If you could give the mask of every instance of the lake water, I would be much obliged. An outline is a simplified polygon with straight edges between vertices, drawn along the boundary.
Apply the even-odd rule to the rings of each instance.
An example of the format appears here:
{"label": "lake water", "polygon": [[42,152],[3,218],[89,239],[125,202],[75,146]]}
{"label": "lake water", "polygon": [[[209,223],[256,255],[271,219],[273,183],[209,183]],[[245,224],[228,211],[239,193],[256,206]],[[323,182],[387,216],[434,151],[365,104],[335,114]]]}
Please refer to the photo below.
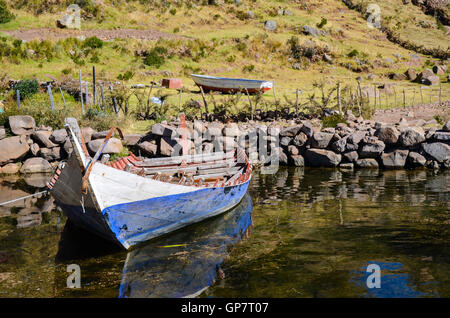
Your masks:
{"label": "lake water", "polygon": [[[148,243],[129,252],[124,251],[72,225],[55,205],[52,198],[43,196],[0,207],[0,297],[175,297],[188,296],[211,297],[450,297],[450,171],[435,172],[426,170],[406,171],[357,170],[352,171],[300,168],[282,168],[274,175],[254,174],[248,194],[237,208],[223,215]],[[25,179],[16,177],[0,178],[0,202],[40,191],[48,176],[35,176]],[[71,263],[79,265],[81,272],[81,289],[67,289],[68,267]],[[377,264],[381,270],[381,288],[368,289],[366,283],[369,274],[366,270],[370,264]]]}

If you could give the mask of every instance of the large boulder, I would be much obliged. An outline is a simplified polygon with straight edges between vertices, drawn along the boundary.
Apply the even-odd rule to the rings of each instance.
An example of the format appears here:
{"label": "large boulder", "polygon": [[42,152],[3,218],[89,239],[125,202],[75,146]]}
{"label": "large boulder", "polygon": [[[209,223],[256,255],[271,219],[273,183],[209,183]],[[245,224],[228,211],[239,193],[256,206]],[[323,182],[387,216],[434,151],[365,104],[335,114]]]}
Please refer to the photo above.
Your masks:
{"label": "large boulder", "polygon": [[308,139],[307,135],[303,132],[299,132],[292,140],[292,144],[296,146],[300,147],[304,145],[305,145],[308,140]]}
{"label": "large boulder", "polygon": [[50,141],[56,144],[61,144],[65,143],[65,142],[68,137],[67,131],[64,129],[60,129],[52,132],[49,139],[50,139]]}
{"label": "large boulder", "polygon": [[304,26],[303,27],[302,32],[307,35],[310,35],[314,37],[323,36],[327,35],[326,34],[326,32],[307,25],[306,25]]}
{"label": "large boulder", "polygon": [[134,146],[138,144],[140,140],[145,136],[141,134],[128,134],[130,135],[125,135],[123,141],[125,145],[130,146]]}
{"label": "large boulder", "polygon": [[342,138],[338,140],[337,140],[331,144],[331,148],[332,150],[338,153],[342,153],[346,150],[347,138]]}
{"label": "large boulder", "polygon": [[48,161],[42,158],[37,157],[35,158],[31,158],[26,160],[20,170],[20,172],[24,174],[31,173],[50,173],[54,172],[52,167]]}
{"label": "large boulder", "polygon": [[148,141],[144,141],[144,142],[138,144],[139,149],[143,152],[143,154],[150,156],[156,156],[157,152],[157,145],[152,143]]}
{"label": "large boulder", "polygon": [[423,128],[419,127],[409,127],[404,130],[401,134],[399,138],[399,141],[402,146],[407,147],[412,147],[417,145],[425,141],[426,140],[425,135]]}
{"label": "large boulder", "polygon": [[6,131],[4,127],[0,127],[0,140],[6,138]]}
{"label": "large boulder", "polygon": [[32,134],[32,137],[40,146],[48,148],[52,148],[57,146],[57,145],[53,143],[50,139],[52,132],[48,131],[37,131]]}
{"label": "large boulder", "polygon": [[331,151],[322,149],[308,149],[306,152],[306,158],[309,165],[319,167],[334,167],[338,166],[341,161],[342,157],[340,154],[337,154]]}
{"label": "large boulder", "polygon": [[434,133],[433,138],[438,141],[446,142],[446,143],[450,142],[450,132],[442,131],[438,131]]}
{"label": "large boulder", "polygon": [[96,132],[90,127],[82,127],[81,130],[82,135],[85,143],[89,143],[91,141],[92,137],[92,135]]}
{"label": "large boulder", "polygon": [[422,146],[423,151],[434,159],[439,162],[442,162],[446,160],[450,160],[450,146],[444,143],[438,142],[434,142],[436,143],[423,143]]}
{"label": "large boulder", "polygon": [[311,140],[311,146],[314,148],[323,149],[327,148],[330,142],[333,137],[333,134],[329,133],[321,132],[315,132]]}
{"label": "large boulder", "polygon": [[294,126],[288,127],[281,130],[280,132],[280,136],[283,137],[294,137],[299,133],[302,126],[300,125],[296,125]]}
{"label": "large boulder", "polygon": [[159,136],[169,137],[173,138],[177,137],[177,133],[176,128],[173,127],[165,124],[158,123],[153,125],[151,130],[152,134]]}
{"label": "large boulder", "polygon": [[2,167],[1,168],[1,173],[6,174],[17,174],[20,170],[19,164],[15,163],[10,163]]}
{"label": "large boulder", "polygon": [[274,20],[267,20],[266,22],[265,20],[264,26],[267,30],[271,31],[275,31],[277,28],[277,22]]}
{"label": "large boulder", "polygon": [[450,132],[450,121],[447,121],[446,124],[445,123],[443,127],[442,130],[446,132]]}
{"label": "large boulder", "polygon": [[351,151],[343,154],[343,159],[346,161],[354,163],[358,160],[359,156],[357,151]]}
{"label": "large boulder", "polygon": [[294,166],[299,167],[303,167],[305,164],[303,156],[299,155],[292,155],[291,158],[292,161]]}
{"label": "large boulder", "polygon": [[313,136],[314,132],[314,128],[310,121],[304,121],[302,126],[301,128],[301,132],[302,132],[309,138]]}
{"label": "large boulder", "polygon": [[375,139],[376,140],[372,139],[373,140],[367,140],[369,141],[363,143],[360,150],[359,149],[359,154],[361,158],[375,158],[379,157],[384,150],[385,149],[385,145],[383,141]]}
{"label": "large boulder", "polygon": [[[183,140],[180,138],[174,138],[174,139],[167,137],[163,137],[160,142],[160,148],[159,150],[161,155],[166,156],[179,156],[183,155]],[[186,142],[186,146],[188,153],[188,154],[192,154],[193,150],[193,145],[194,145],[191,140],[187,139],[184,140],[185,144]]]}
{"label": "large boulder", "polygon": [[0,140],[0,165],[14,161],[19,159],[25,156],[28,152],[30,148],[25,136],[15,136]]}
{"label": "large boulder", "polygon": [[382,161],[384,167],[393,169],[398,168],[402,168],[405,166],[406,160],[408,156],[409,150],[406,150],[398,149],[388,153],[383,153],[381,156],[381,163]]}
{"label": "large boulder", "polygon": [[427,161],[425,157],[420,154],[416,152],[410,151],[408,155],[407,162],[410,166],[415,167],[421,167],[425,166],[426,162]]}
{"label": "large boulder", "polygon": [[400,136],[400,133],[395,127],[391,126],[383,126],[376,130],[375,134],[378,138],[378,139],[382,141],[386,144],[395,144],[397,143]]}
{"label": "large boulder", "polygon": [[[122,152],[123,148],[123,146],[121,140],[116,138],[111,138],[108,142],[102,153],[105,154],[118,154]],[[94,139],[96,140],[91,140],[87,145],[88,150],[93,154],[94,154],[99,150],[102,145],[104,141],[104,139]]]}
{"label": "large boulder", "polygon": [[16,135],[31,135],[34,131],[36,127],[36,125],[35,121],[33,117],[27,115],[21,116],[17,115],[19,116],[11,116],[7,119],[9,119],[9,124],[12,132]]}

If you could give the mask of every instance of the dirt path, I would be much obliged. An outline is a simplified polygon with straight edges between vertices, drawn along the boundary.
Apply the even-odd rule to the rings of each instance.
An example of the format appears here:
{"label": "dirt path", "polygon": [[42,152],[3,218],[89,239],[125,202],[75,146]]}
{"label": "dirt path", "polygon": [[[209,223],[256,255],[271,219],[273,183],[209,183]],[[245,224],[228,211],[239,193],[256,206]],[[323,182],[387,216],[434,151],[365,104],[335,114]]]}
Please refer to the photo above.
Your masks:
{"label": "dirt path", "polygon": [[440,116],[441,118],[449,116],[450,112],[450,101],[446,101],[442,103],[425,104],[404,108],[398,108],[387,110],[377,110],[375,114],[372,118],[373,120],[390,124],[398,123],[402,117],[410,121],[416,121],[421,119],[427,121],[433,120],[436,115]]}
{"label": "dirt path", "polygon": [[78,36],[90,37],[95,36],[105,41],[117,39],[130,38],[145,40],[157,40],[162,38],[169,39],[182,38],[182,37],[174,34],[153,30],[138,30],[130,29],[108,30],[75,30],[51,28],[39,28],[41,29],[17,30],[0,30],[1,32],[22,40],[28,41],[36,39],[39,40],[53,39],[57,40],[72,37],[80,37]]}

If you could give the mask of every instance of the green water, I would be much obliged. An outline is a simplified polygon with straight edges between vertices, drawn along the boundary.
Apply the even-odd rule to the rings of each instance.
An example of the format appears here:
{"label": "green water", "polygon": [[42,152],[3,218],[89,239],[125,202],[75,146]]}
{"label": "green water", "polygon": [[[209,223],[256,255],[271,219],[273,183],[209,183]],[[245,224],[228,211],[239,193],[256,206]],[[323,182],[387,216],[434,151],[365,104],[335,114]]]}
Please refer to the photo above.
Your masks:
{"label": "green water", "polygon": [[[0,297],[57,297],[180,296],[189,294],[207,284],[212,286],[199,293],[200,297],[450,297],[450,172],[415,171],[339,170],[289,168],[280,170],[274,175],[254,174],[249,192],[253,207],[244,204],[227,214],[149,243],[128,253],[66,223],[64,214],[52,205],[52,199],[43,197],[0,207]],[[39,182],[12,178],[0,180],[0,201],[38,191]],[[381,269],[381,289],[369,289],[366,285],[366,269],[369,264],[378,264]],[[66,288],[67,264],[78,264],[81,269],[81,289]]]}

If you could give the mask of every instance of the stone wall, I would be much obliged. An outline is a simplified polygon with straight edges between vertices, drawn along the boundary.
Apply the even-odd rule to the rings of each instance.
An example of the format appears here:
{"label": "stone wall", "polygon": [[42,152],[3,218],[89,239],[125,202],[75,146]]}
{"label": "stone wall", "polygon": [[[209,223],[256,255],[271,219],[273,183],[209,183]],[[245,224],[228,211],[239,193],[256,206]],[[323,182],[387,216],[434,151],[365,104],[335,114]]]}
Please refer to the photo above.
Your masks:
{"label": "stone wall", "polygon": [[[252,163],[263,165],[274,164],[298,166],[357,168],[382,168],[391,169],[424,167],[434,169],[445,169],[450,167],[450,121],[441,127],[429,127],[425,121],[410,123],[404,119],[392,125],[357,118],[348,112],[345,123],[340,123],[334,128],[322,128],[320,120],[311,120],[233,123],[207,122],[189,122],[184,130],[178,122],[170,123],[164,122],[153,125],[150,132],[144,135],[139,134],[125,135],[123,140],[112,138],[103,153],[109,155],[122,153],[124,145],[137,155],[145,157],[174,156],[183,154],[183,142],[181,136],[186,136],[185,149],[190,153],[208,153],[218,151],[230,151],[239,146],[245,149]],[[66,159],[73,149],[65,129],[53,130],[49,127],[37,127],[33,118],[29,116],[10,116],[8,129],[13,135],[8,137],[4,127],[0,127],[0,173],[4,174],[53,172],[59,161]],[[97,132],[88,127],[83,127],[82,132],[89,151],[92,155],[97,151],[108,131]]]}

